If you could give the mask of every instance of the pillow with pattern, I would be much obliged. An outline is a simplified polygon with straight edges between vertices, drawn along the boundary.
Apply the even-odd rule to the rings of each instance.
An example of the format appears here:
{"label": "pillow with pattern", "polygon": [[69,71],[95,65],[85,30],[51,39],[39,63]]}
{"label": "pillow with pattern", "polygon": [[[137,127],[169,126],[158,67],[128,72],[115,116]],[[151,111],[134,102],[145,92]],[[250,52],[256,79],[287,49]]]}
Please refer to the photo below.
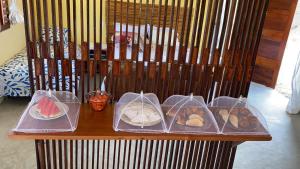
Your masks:
{"label": "pillow with pattern", "polygon": [[[63,28],[63,39],[64,47],[66,48],[68,45],[68,30],[67,28]],[[50,45],[53,45],[54,43],[54,29],[51,27],[48,28],[49,36],[49,41]],[[59,42],[60,40],[60,30],[57,26],[56,28],[56,41]],[[44,27],[42,30],[42,37],[44,41],[46,37],[46,30]]]}

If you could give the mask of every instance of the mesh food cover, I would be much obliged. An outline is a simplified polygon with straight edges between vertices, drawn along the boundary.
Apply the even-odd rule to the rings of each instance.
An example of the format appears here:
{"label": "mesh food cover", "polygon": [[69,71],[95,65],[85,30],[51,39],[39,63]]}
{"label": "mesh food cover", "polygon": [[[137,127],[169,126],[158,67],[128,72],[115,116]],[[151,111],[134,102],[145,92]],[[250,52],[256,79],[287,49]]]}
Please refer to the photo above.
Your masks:
{"label": "mesh food cover", "polygon": [[76,96],[70,92],[62,91],[51,91],[37,90],[33,96],[31,101],[25,110],[20,119],[14,131],[33,133],[54,132],[60,132],[75,131],[78,121],[80,110],[80,102]]}
{"label": "mesh food cover", "polygon": [[233,98],[225,96],[222,96],[215,99],[209,103],[208,107],[213,114],[218,124],[220,132],[224,134],[256,134],[254,135],[261,134],[268,134],[268,130],[266,121],[259,111],[255,107],[250,106],[246,98]]}
{"label": "mesh food cover", "polygon": [[166,121],[168,132],[173,133],[178,133],[199,134],[218,133],[218,129],[217,124],[212,114],[208,109],[202,97],[200,96],[196,96],[190,95],[192,96],[173,95],[166,99],[162,105],[162,109],[166,116]]}
{"label": "mesh food cover", "polygon": [[130,92],[123,95],[115,106],[114,118],[113,127],[115,131],[141,132],[149,132],[156,133],[154,132],[162,133],[166,131],[165,121],[163,115],[158,99],[156,95],[152,93],[143,94],[143,91],[139,94]]}

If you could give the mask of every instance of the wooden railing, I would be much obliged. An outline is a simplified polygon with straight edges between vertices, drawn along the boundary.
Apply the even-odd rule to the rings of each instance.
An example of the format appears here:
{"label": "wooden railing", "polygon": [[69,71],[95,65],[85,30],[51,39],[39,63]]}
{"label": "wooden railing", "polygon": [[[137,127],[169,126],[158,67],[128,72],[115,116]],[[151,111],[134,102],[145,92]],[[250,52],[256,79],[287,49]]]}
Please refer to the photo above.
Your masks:
{"label": "wooden railing", "polygon": [[[84,1],[68,0],[23,0],[29,65],[32,90],[49,88],[59,90],[66,90],[67,83],[69,83],[69,90],[81,95],[83,100],[85,94],[89,91],[97,89],[104,76],[108,77],[106,84],[108,90],[116,101],[124,92],[131,91],[138,92],[142,90],[156,93],[161,101],[172,94],[187,94],[192,92],[196,95],[202,95],[208,101],[216,96],[223,95],[238,96],[242,95],[246,96],[251,78],[267,4],[267,0],[216,0],[212,1],[200,0],[177,0],[141,1],[89,0]],[[128,25],[134,25],[138,27],[138,35],[143,34],[140,30],[141,25],[147,25],[147,36],[142,43],[138,40],[130,46],[121,41],[118,54],[113,50],[116,46],[114,39],[116,35],[115,27],[117,22],[125,26],[128,34]],[[161,33],[153,34],[154,26],[161,28]],[[170,34],[164,35],[167,29],[175,31],[175,37]],[[53,30],[54,39],[48,36],[49,27]],[[89,57],[90,49],[94,49],[94,58]],[[67,29],[67,41],[61,32]],[[50,51],[54,51],[54,57],[50,57]],[[48,74],[44,71],[45,67],[49,68]],[[156,42],[149,39],[156,37]],[[69,53],[64,55],[64,48]],[[47,32],[42,37],[42,31]],[[75,50],[78,45],[81,50]],[[102,53],[107,53],[103,58]],[[81,54],[81,58],[75,57]]]}
{"label": "wooden railing", "polygon": [[[247,96],[254,66],[258,45],[260,41],[268,0],[155,0],[149,1],[123,0],[23,0],[23,5],[30,80],[32,93],[38,89],[69,90],[77,95],[85,102],[84,96],[88,92],[97,89],[105,76],[107,77],[106,88],[112,95],[113,101],[117,100],[124,93],[129,91],[138,92],[142,91],[155,93],[161,101],[172,94],[188,94],[201,95],[208,102],[217,96],[224,95],[236,97],[241,95]],[[236,145],[243,141],[243,136],[236,140],[230,137],[218,140],[213,140],[209,137],[199,136],[194,141],[174,135],[174,140],[154,139],[147,136],[137,136],[135,140],[129,139],[122,140],[110,127],[105,128],[117,136],[109,138],[100,137],[102,129],[98,128],[95,133],[91,127],[80,135],[80,130],[88,126],[97,125],[102,117],[97,118],[93,123],[88,120],[95,120],[93,112],[88,107],[84,103],[80,117],[85,125],[79,126],[77,132],[73,133],[77,138],[68,141],[64,138],[55,140],[55,134],[36,139],[37,164],[39,168],[83,168],[102,168],[112,168],[117,168],[122,161],[118,159],[116,164],[116,153],[118,158],[127,158],[127,169],[132,165],[138,168],[154,168],[154,164],[161,168],[181,168],[182,166],[190,168],[232,168],[236,150]],[[117,40],[116,26],[118,22],[125,27],[125,40],[128,36],[128,26],[134,25],[138,31],[133,36],[142,37],[128,45],[128,41],[121,41],[118,45]],[[111,110],[103,116],[112,117]],[[161,29],[161,33],[153,31],[155,27]],[[53,30],[54,39],[50,35],[49,28]],[[87,133],[91,140],[84,140]],[[143,33],[141,29],[143,24],[145,28]],[[91,58],[91,50],[95,51]],[[153,153],[154,157],[147,155]],[[66,28],[67,34],[63,34]],[[131,157],[133,151],[135,155]]]}

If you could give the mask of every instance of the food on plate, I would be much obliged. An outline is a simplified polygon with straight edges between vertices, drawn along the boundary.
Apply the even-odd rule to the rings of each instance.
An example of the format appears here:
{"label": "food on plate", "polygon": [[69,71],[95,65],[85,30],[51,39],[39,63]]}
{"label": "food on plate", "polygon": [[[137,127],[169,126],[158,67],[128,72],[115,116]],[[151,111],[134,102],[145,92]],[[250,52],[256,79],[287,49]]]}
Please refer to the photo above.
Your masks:
{"label": "food on plate", "polygon": [[235,127],[238,128],[239,126],[239,120],[237,116],[238,115],[230,115],[229,118],[230,123]]}
{"label": "food on plate", "polygon": [[121,119],[125,122],[132,125],[139,126],[150,126],[158,124],[161,121],[161,117],[158,111],[153,105],[136,101],[137,102],[132,102],[125,105],[121,108],[121,115],[122,113]]}
{"label": "food on plate", "polygon": [[229,113],[228,110],[224,109],[221,109],[219,112],[220,115],[224,121],[227,121]]}
{"label": "food on plate", "polygon": [[195,118],[188,118],[190,119],[186,121],[186,125],[189,126],[198,127],[202,127],[204,124],[204,119],[201,117],[197,115],[195,116],[193,117]]}
{"label": "food on plate", "polygon": [[245,117],[241,117],[239,122],[239,126],[243,128],[248,128],[246,127],[250,126],[250,122],[249,118]]}
{"label": "food on plate", "polygon": [[39,101],[37,105],[37,110],[40,114],[42,117],[47,118],[52,118],[57,116],[61,114],[61,112],[57,105],[56,106],[56,102],[48,97],[44,96],[45,97],[42,97]]}
{"label": "food on plate", "polygon": [[238,108],[234,108],[230,110],[230,114],[229,111],[226,109],[220,109],[218,113],[224,122],[229,121],[229,122],[234,128],[239,129],[237,128],[244,129],[251,128],[255,128],[258,124],[257,118],[250,113],[249,110],[245,109]]}
{"label": "food on plate", "polygon": [[[183,125],[195,127],[203,127],[205,122],[204,117],[203,119],[204,114],[203,110],[199,107],[195,106],[190,106],[186,108],[180,108],[180,109],[177,113],[176,119],[176,123],[180,125]],[[169,116],[174,117],[176,112],[174,110],[170,110],[167,114]]]}
{"label": "food on plate", "polygon": [[201,116],[197,114],[191,114],[189,117],[189,119],[202,119],[203,120],[202,116]]}

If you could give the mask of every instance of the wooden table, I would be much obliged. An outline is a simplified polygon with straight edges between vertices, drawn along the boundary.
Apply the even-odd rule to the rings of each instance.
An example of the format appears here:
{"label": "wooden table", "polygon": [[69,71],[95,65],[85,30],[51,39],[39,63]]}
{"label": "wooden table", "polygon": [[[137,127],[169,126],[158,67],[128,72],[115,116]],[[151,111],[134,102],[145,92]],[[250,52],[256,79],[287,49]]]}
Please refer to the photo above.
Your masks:
{"label": "wooden table", "polygon": [[108,105],[104,111],[100,112],[95,112],[90,108],[88,104],[82,104],[77,130],[75,132],[61,133],[41,133],[35,134],[12,132],[8,134],[11,139],[22,140],[28,139],[35,140],[38,169],[53,168],[142,168],[180,168],[184,167],[188,168],[232,168],[236,150],[238,144],[247,141],[268,141],[273,138],[269,135],[218,135],[214,134],[206,135],[161,134],[144,134],[120,132],[115,132],[112,127],[113,117],[113,105]]}

